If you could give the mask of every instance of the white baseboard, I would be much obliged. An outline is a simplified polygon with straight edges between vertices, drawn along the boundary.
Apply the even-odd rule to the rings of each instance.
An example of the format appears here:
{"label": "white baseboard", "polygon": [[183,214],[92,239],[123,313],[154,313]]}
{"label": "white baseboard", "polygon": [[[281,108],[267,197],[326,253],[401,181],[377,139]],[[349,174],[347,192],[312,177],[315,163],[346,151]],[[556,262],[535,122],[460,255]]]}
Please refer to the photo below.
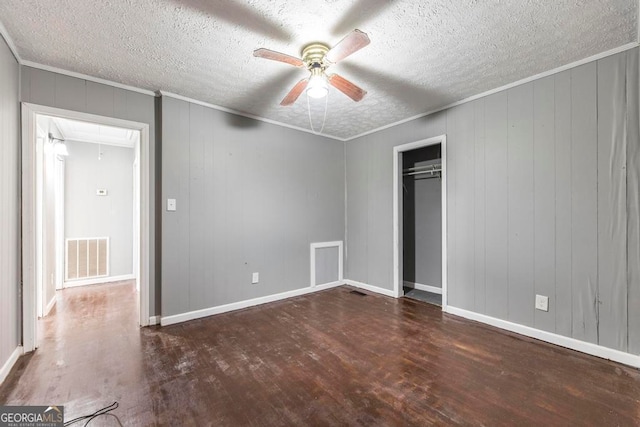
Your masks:
{"label": "white baseboard", "polygon": [[463,317],[523,335],[557,345],[602,358],[617,362],[637,368],[640,368],[640,355],[636,355],[567,337],[553,333],[514,323],[489,316],[454,307],[449,305],[443,310],[448,313]]}
{"label": "white baseboard", "polygon": [[246,308],[267,303],[307,294],[343,285],[343,280],[329,283],[285,292],[238,302],[223,305],[169,316],[165,316],[161,317],[160,322],[161,326],[166,326],[187,321]]}
{"label": "white baseboard", "polygon": [[356,281],[355,280],[345,279],[344,282],[349,285],[376,293],[392,297],[396,298],[396,296],[393,290],[391,290],[371,285]]}
{"label": "white baseboard", "polygon": [[157,325],[160,324],[160,316],[150,316],[149,319],[149,326]]}
{"label": "white baseboard", "polygon": [[18,359],[23,353],[23,346],[17,346],[8,359],[0,369],[0,385],[2,384],[8,375]]}
{"label": "white baseboard", "polygon": [[407,281],[403,281],[403,285],[406,287],[414,288],[415,289],[424,291],[437,294],[442,294],[442,289],[443,288],[434,286],[428,285]]}
{"label": "white baseboard", "polygon": [[47,305],[44,311],[43,316],[47,316],[56,303],[56,296],[55,293],[53,297],[51,300]]}
{"label": "white baseboard", "polygon": [[106,283],[114,282],[118,281],[131,280],[135,279],[135,275],[131,274],[126,275],[114,276],[108,276],[96,278],[80,280],[64,281],[63,288],[92,285]]}

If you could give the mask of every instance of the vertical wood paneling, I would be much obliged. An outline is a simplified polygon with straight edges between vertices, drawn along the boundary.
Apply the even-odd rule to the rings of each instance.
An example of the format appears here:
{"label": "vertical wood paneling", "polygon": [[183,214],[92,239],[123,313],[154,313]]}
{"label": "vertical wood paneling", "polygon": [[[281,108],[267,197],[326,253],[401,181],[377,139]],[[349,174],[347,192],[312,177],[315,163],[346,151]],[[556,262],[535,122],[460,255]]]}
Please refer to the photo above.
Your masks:
{"label": "vertical wood paneling", "polygon": [[626,55],[614,55],[597,62],[597,74],[598,150],[597,183],[598,205],[597,228],[598,251],[597,256],[599,317],[598,328],[599,344],[623,351],[627,351],[627,307],[624,303],[627,299],[627,225],[626,208],[626,184],[625,115],[619,113],[625,110],[625,89]]}
{"label": "vertical wood paneling", "polygon": [[597,124],[596,101],[596,63],[590,63],[571,70],[572,124],[572,177],[571,181],[572,191],[572,282],[573,304],[572,314],[573,320],[572,337],[580,340],[597,343],[597,216]]}
{"label": "vertical wood paneling", "polygon": [[565,336],[571,336],[572,324],[572,229],[571,225],[572,217],[571,180],[572,173],[571,98],[571,71],[565,71],[554,76],[555,86],[555,215],[555,293],[556,297],[555,318],[556,332]]}
{"label": "vertical wood paneling", "polygon": [[[173,118],[171,123],[163,121],[163,175],[162,179],[163,197],[162,269],[162,315],[185,312],[189,310],[189,206],[189,104],[183,101],[171,99],[163,104],[163,114]],[[166,212],[166,198],[175,198],[177,207],[175,212]]]}
{"label": "vertical wood paneling", "polygon": [[347,227],[348,243],[347,247],[348,271],[348,278],[354,280],[367,283],[367,269],[369,256],[368,251],[368,205],[368,158],[367,141],[347,143],[346,149],[348,166],[346,171],[348,184],[347,193]]}
{"label": "vertical wood paneling", "polygon": [[86,94],[86,81],[84,80],[59,74],[55,74],[55,107],[76,111],[84,111],[86,107],[86,103],[87,99]]}
{"label": "vertical wood paneling", "polygon": [[20,301],[19,297],[20,275],[19,266],[20,240],[20,222],[19,213],[20,209],[19,186],[20,172],[19,139],[19,104],[18,93],[19,87],[18,64],[2,38],[0,36],[0,207],[0,367],[3,366],[20,343]]}
{"label": "vertical wood paneling", "polygon": [[86,84],[86,112],[104,116],[113,117],[115,113],[114,104],[114,87],[98,83],[87,81]]}
{"label": "vertical wood paneling", "polygon": [[475,259],[474,252],[475,245],[474,220],[475,209],[474,204],[474,187],[475,159],[474,152],[475,138],[474,107],[471,102],[460,106],[458,117],[456,121],[457,133],[454,143],[456,156],[455,180],[456,188],[455,198],[456,202],[455,212],[456,216],[456,233],[455,237],[457,290],[456,297],[452,302],[456,307],[473,310],[475,302],[475,282],[474,277],[475,267],[474,263]]}
{"label": "vertical wood paneling", "polygon": [[367,273],[369,284],[384,288],[393,286],[392,271],[391,263],[383,263],[377,261],[385,258],[389,247],[393,244],[392,229],[384,225],[392,222],[392,201],[389,197],[392,193],[390,187],[385,191],[389,183],[393,180],[391,159],[392,149],[385,149],[387,143],[379,137],[373,141],[373,148],[369,156],[370,165],[368,169],[369,173],[368,179],[369,195],[367,240],[369,245],[368,251],[369,255],[369,263]]}
{"label": "vertical wood paneling", "polygon": [[208,307],[206,298],[207,294],[207,286],[198,286],[207,282],[205,269],[209,262],[207,258],[208,252],[208,244],[205,230],[210,228],[208,214],[205,209],[207,198],[205,175],[205,147],[207,138],[206,131],[206,122],[205,107],[189,103],[189,122],[188,145],[183,147],[184,151],[188,152],[188,163],[189,190],[187,195],[189,208],[188,231],[189,287],[189,309],[202,309]]}
{"label": "vertical wood paneling", "polygon": [[[56,74],[54,73],[37,69],[22,67],[23,69],[28,68],[28,75],[29,89],[26,94],[22,93],[22,100],[36,104],[43,105],[56,106]],[[29,98],[24,97],[28,94]]]}
{"label": "vertical wood paneling", "polygon": [[459,131],[458,123],[459,113],[459,108],[453,108],[446,111],[447,153],[447,168],[446,172],[447,176],[446,184],[447,198],[447,288],[447,303],[454,306],[459,299],[459,293],[460,289],[459,280],[458,252],[456,247],[457,243],[457,211],[458,199],[456,190],[458,174],[457,175],[458,165],[459,148],[458,143],[459,139],[458,135]]}
{"label": "vertical wood paneling", "polygon": [[627,304],[628,312],[628,352],[635,354],[640,354],[640,129],[639,86],[639,48],[627,52],[626,98],[627,102],[626,133],[628,139],[626,148],[627,170],[627,256],[628,262],[627,266],[628,296]]}
{"label": "vertical wood paneling", "polygon": [[227,160],[229,156],[227,149],[227,142],[224,132],[223,116],[216,114],[212,109],[207,109],[207,120],[209,124],[207,144],[207,151],[209,160],[207,164],[206,177],[208,187],[207,212],[211,215],[209,228],[206,233],[211,243],[212,249],[211,258],[208,262],[208,271],[207,276],[210,280],[208,299],[216,305],[228,304],[231,300],[231,291],[228,284],[226,274],[226,267],[228,263],[228,254],[226,250],[226,225],[228,221],[227,214],[228,210],[220,208],[226,203],[226,189],[229,185],[227,179]]}
{"label": "vertical wood paneling", "polygon": [[[598,342],[598,328],[602,346],[640,353],[640,204],[639,200],[640,148],[638,101],[638,48],[569,70],[361,138],[347,144],[347,151],[363,150],[363,155],[347,157],[349,203],[347,210],[349,231],[364,221],[374,221],[381,227],[385,223],[370,209],[379,208],[379,203],[370,203],[357,187],[363,173],[370,180],[376,180],[375,164],[365,159],[380,152],[379,137],[394,146],[437,135],[436,123],[445,123],[448,145],[448,266],[449,304],[588,342]],[[392,260],[378,246],[385,243],[365,236],[357,240],[363,245],[349,254],[346,277],[368,282],[349,273],[365,266]],[[533,310],[536,293],[550,297],[549,312]],[[622,191],[615,183],[620,180],[625,163],[621,158],[623,150],[626,154],[626,207]],[[474,302],[467,308],[468,282],[473,282]],[[472,118],[463,113],[467,104],[473,107]],[[628,350],[624,343],[625,327],[628,338]],[[619,289],[626,284],[627,296]],[[628,260],[622,254],[625,244]],[[599,287],[600,305],[596,302]],[[348,244],[353,243],[349,232]]]}
{"label": "vertical wood paneling", "polygon": [[486,268],[485,285],[487,294],[486,303],[486,314],[503,319],[507,319],[508,295],[508,235],[507,231],[508,215],[508,173],[507,140],[508,136],[507,115],[507,92],[501,92],[485,98],[485,118],[486,128],[485,158],[486,206],[491,208],[486,217]]}
{"label": "vertical wood paneling", "polygon": [[535,310],[534,324],[536,328],[552,332],[555,331],[556,302],[555,289],[556,246],[555,233],[556,196],[555,185],[556,181],[555,144],[555,77],[551,76],[534,82],[534,219],[534,293],[549,297],[549,312]]}
{"label": "vertical wood paneling", "polygon": [[477,312],[484,313],[486,309],[485,302],[486,293],[485,284],[485,233],[486,213],[485,208],[486,190],[485,181],[486,169],[485,146],[486,141],[485,134],[486,119],[485,118],[485,99],[480,99],[473,103],[474,107],[475,139],[474,154],[475,158],[474,165],[474,222],[473,226],[475,247],[474,254],[475,305],[473,309]]}
{"label": "vertical wood paneling", "polygon": [[508,95],[508,176],[508,266],[509,300],[509,320],[529,326],[533,326],[534,318],[533,253],[533,209],[534,205],[533,192],[533,84],[529,83],[509,90]]}

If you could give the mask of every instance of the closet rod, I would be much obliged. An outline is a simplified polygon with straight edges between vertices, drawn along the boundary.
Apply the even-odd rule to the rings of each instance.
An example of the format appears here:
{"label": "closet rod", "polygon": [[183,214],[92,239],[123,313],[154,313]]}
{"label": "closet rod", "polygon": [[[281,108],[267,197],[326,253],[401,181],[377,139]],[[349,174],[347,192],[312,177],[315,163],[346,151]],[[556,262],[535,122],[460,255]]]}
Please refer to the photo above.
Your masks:
{"label": "closet rod", "polygon": [[418,171],[405,173],[404,172],[403,176],[411,176],[429,174],[434,176],[437,175],[435,174],[440,175],[441,171],[441,169],[439,169],[437,170]]}
{"label": "closet rod", "polygon": [[410,172],[424,170],[434,170],[436,169],[441,170],[441,164],[434,164],[430,165],[420,166],[408,168],[403,169],[403,172]]}

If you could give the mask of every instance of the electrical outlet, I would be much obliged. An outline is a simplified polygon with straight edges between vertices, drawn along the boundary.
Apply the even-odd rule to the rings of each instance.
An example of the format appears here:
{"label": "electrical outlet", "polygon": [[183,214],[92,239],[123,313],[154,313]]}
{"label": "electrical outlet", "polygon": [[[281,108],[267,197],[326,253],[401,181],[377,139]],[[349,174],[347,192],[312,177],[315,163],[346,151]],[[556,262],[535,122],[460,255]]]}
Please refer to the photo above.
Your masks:
{"label": "electrical outlet", "polygon": [[108,192],[107,193],[107,189],[97,189],[96,191],[96,195],[99,196],[107,196]]}
{"label": "electrical outlet", "polygon": [[255,284],[259,283],[259,274],[258,272],[254,272],[252,275],[252,284]]}
{"label": "electrical outlet", "polygon": [[548,296],[536,295],[535,305],[535,309],[543,311],[548,312],[548,300],[549,300]]}
{"label": "electrical outlet", "polygon": [[167,199],[167,211],[176,211],[176,199]]}

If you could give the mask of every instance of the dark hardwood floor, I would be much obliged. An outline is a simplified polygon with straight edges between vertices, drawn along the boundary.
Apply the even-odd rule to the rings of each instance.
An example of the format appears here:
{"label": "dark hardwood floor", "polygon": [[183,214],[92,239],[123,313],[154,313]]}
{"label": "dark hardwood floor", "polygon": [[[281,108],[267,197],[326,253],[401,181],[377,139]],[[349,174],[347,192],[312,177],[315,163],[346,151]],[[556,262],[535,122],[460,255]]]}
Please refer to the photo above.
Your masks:
{"label": "dark hardwood floor", "polygon": [[[408,299],[396,299],[370,294],[359,296],[346,286],[270,304],[167,327],[138,328],[134,286],[127,282],[64,290],[59,294],[56,312],[43,321],[44,336],[38,352],[21,358],[0,389],[0,404],[65,404],[66,419],[92,412],[117,400],[120,406],[113,412],[124,425],[303,426],[346,425],[380,426],[427,425],[640,426],[640,372],[635,369],[523,337],[446,314],[436,306]],[[112,417],[92,421],[91,425],[118,425]]]}

